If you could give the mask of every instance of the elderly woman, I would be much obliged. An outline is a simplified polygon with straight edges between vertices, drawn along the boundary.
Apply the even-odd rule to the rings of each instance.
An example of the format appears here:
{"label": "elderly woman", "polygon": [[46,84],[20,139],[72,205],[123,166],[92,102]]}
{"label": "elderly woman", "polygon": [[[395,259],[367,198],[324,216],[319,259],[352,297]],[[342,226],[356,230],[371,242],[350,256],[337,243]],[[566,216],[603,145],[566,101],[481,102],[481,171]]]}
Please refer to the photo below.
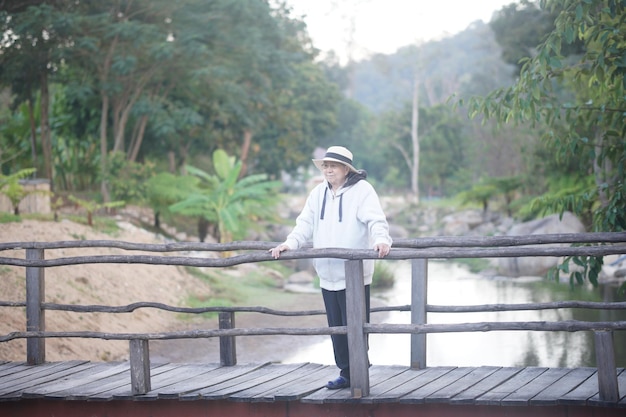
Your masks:
{"label": "elderly woman", "polygon": [[[381,207],[378,196],[372,185],[366,181],[366,171],[354,169],[352,162],[353,154],[343,146],[331,146],[322,159],[314,159],[314,163],[324,174],[325,180],[311,191],[303,209],[297,218],[295,227],[283,243],[269,250],[276,260],[284,250],[297,249],[312,241],[314,248],[375,249],[380,257],[384,257],[389,253],[392,242],[386,217]],[[346,290],[344,259],[314,259],[314,266],[319,277],[329,326],[347,326],[346,297]],[[325,384],[330,390],[350,387],[350,375],[347,335],[331,335],[336,365],[341,370],[338,378]],[[366,301],[366,317],[369,323],[370,301],[370,289],[374,268],[374,260],[365,260],[363,264]]]}

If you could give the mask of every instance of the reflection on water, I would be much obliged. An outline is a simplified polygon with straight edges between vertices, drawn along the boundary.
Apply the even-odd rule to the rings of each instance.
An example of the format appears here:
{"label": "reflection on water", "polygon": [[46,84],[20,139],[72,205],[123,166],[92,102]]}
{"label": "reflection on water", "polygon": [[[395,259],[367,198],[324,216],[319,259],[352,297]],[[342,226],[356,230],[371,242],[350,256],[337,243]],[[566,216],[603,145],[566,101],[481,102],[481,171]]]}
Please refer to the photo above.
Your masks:
{"label": "reflection on water", "polygon": [[[531,366],[564,367],[595,366],[595,354],[592,334],[585,332],[546,332],[501,331],[497,332],[481,332],[429,334],[427,338],[427,366]],[[432,305],[466,305],[531,303],[573,300],[600,301],[616,301],[615,289],[605,286],[595,289],[580,289],[573,292],[567,284],[548,283],[539,278],[504,278],[490,279],[468,272],[464,267],[451,262],[429,261],[428,303]],[[428,323],[462,323],[492,321],[557,321],[566,320],[601,321],[626,320],[626,312],[617,310],[605,311],[563,309],[559,310],[525,311],[482,313],[428,313]],[[410,365],[410,335],[371,334],[369,340],[369,354],[371,363],[379,365]],[[381,293],[372,290],[372,296],[380,298],[388,305],[405,305],[411,303],[410,261],[392,261],[396,272],[396,284],[392,290]],[[334,365],[331,342],[330,338],[290,357],[284,362],[291,363],[310,362]],[[410,324],[410,312],[372,313],[372,322]],[[616,363],[621,367],[626,365],[626,332],[615,332]]]}

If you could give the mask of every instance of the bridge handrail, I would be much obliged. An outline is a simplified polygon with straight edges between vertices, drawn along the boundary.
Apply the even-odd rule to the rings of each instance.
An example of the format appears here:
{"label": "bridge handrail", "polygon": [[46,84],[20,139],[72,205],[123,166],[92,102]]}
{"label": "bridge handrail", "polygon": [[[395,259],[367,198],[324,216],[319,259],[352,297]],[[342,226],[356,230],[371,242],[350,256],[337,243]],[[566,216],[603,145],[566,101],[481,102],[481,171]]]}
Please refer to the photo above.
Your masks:
{"label": "bridge handrail", "polygon": [[[598,370],[602,398],[609,400],[614,397],[617,389],[612,337],[612,330],[626,330],[626,322],[588,322],[572,321],[550,322],[495,322],[440,324],[426,324],[426,312],[478,312],[570,308],[625,309],[626,303],[602,303],[571,301],[519,304],[496,304],[477,306],[435,306],[426,304],[426,263],[428,259],[519,257],[538,256],[602,256],[626,253],[626,232],[613,233],[597,233],[483,237],[442,237],[411,239],[397,239],[392,250],[385,260],[412,260],[413,297],[411,306],[375,308],[371,311],[411,311],[412,325],[376,324],[364,323],[362,284],[362,260],[379,258],[376,251],[332,248],[320,249],[304,248],[283,253],[280,260],[320,258],[346,259],[347,293],[350,317],[347,327],[238,329],[232,327],[235,312],[252,312],[282,315],[325,314],[320,310],[301,312],[283,312],[262,307],[223,307],[189,308],[175,307],[160,303],[135,303],[124,306],[81,306],[45,303],[43,298],[44,272],[45,268],[81,264],[119,263],[205,267],[227,267],[247,263],[275,261],[267,251],[277,242],[235,242],[227,244],[194,243],[142,244],[110,240],[45,242],[16,242],[0,243],[0,251],[26,250],[26,258],[0,257],[0,265],[26,267],[27,299],[25,303],[0,301],[0,307],[27,307],[27,331],[0,336],[0,342],[21,338],[27,339],[27,358],[29,363],[42,363],[45,359],[45,339],[57,337],[85,337],[122,340],[129,340],[134,393],[149,391],[148,340],[185,338],[218,337],[223,348],[231,345],[229,354],[222,354],[222,363],[235,364],[234,337],[249,335],[313,335],[348,334],[350,341],[353,396],[366,396],[369,391],[365,336],[369,333],[410,333],[412,346],[421,344],[422,357],[414,361],[412,348],[412,366],[425,367],[425,334],[430,333],[512,330],[537,331],[593,331],[596,335]],[[155,333],[45,332],[43,317],[45,310],[116,313],[128,312],[145,306],[171,311],[192,313],[219,312],[220,330]],[[185,252],[186,256],[122,255],[73,256],[45,259],[44,250],[101,247],[148,252]],[[212,257],[190,256],[197,252],[254,251],[227,257]]]}
{"label": "bridge handrail", "polygon": [[[626,232],[593,232],[586,233],[543,234],[535,235],[462,237],[452,236],[424,237],[409,239],[394,239],[394,248],[464,247],[522,246],[529,245],[579,243],[626,243]],[[177,242],[162,244],[148,244],[111,240],[78,240],[76,241],[37,242],[10,242],[0,243],[0,251],[19,249],[56,249],[79,248],[100,248],[105,247],[131,250],[161,252],[186,251],[215,251],[254,250],[269,250],[279,242],[247,241],[241,241],[225,243]]]}

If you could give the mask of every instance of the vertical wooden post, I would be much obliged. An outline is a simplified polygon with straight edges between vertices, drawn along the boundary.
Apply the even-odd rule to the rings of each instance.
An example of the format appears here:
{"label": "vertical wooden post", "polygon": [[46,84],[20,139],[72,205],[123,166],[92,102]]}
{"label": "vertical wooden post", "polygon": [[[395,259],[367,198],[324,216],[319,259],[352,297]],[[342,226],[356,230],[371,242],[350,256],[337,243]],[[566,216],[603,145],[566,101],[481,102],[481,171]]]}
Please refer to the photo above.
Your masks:
{"label": "vertical wooden post", "polygon": [[349,353],[351,392],[353,398],[361,398],[369,395],[369,362],[367,348],[367,336],[363,329],[366,322],[365,299],[365,293],[363,271],[363,260],[349,260],[345,262],[346,290],[347,330]]}
{"label": "vertical wooden post", "polygon": [[[427,320],[427,314],[426,310],[427,302],[428,259],[412,259],[411,280],[411,324],[426,324]],[[421,369],[426,367],[427,359],[427,333],[415,334],[411,333],[411,368]]]}
{"label": "vertical wooden post", "polygon": [[[26,267],[26,331],[41,332],[45,331],[45,313],[41,305],[45,300],[45,277],[44,268],[38,267]],[[45,362],[45,338],[27,338],[27,363],[31,365],[41,364]],[[44,259],[44,249],[26,249],[26,260],[40,260]]]}
{"label": "vertical wooden post", "polygon": [[615,360],[613,331],[594,331],[595,342],[596,358],[599,393],[600,401],[616,402],[620,399]]}
{"label": "vertical wooden post", "polygon": [[[237,364],[236,353],[236,341],[234,336],[219,336],[220,350],[220,362],[222,366],[233,366]],[[219,329],[231,329],[235,327],[235,317],[234,312],[219,312]]]}
{"label": "vertical wooden post", "polygon": [[129,347],[130,357],[131,386],[133,395],[140,395],[145,394],[151,390],[150,368],[149,349],[149,341],[141,339],[132,339]]}

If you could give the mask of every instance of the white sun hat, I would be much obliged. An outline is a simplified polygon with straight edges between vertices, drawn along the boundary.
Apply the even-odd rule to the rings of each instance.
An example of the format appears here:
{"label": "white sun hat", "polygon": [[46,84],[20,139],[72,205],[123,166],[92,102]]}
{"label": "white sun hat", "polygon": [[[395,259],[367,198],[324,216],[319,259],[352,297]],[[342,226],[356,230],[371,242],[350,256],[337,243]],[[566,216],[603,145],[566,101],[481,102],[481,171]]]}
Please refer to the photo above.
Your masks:
{"label": "white sun hat", "polygon": [[325,162],[337,162],[347,166],[352,172],[357,172],[357,169],[352,166],[352,162],[353,154],[346,148],[342,146],[332,146],[327,149],[325,156],[321,159],[314,159],[312,160],[318,169],[323,170],[322,165]]}

